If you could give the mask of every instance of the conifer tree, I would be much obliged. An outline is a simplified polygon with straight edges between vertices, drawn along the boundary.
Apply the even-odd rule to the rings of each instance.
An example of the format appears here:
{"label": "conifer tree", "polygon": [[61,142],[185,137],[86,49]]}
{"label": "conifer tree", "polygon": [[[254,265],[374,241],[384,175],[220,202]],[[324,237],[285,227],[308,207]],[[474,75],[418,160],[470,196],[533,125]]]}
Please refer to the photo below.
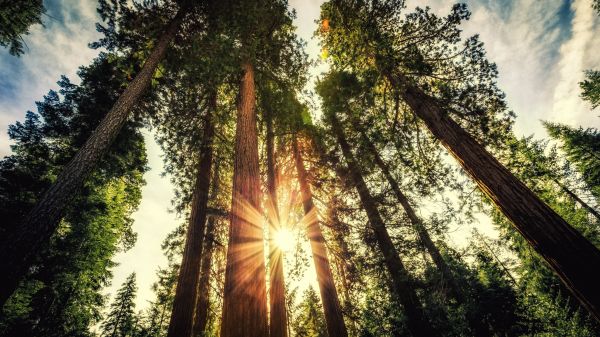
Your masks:
{"label": "conifer tree", "polygon": [[132,337],[136,335],[135,299],[137,290],[136,279],[135,273],[131,273],[118,291],[107,315],[107,319],[102,323],[102,332],[104,336],[117,337]]}
{"label": "conifer tree", "polygon": [[329,336],[326,332],[325,319],[317,293],[311,285],[305,291],[302,300],[297,309],[297,314],[294,320],[293,327],[294,325],[295,336],[302,337],[324,337]]}
{"label": "conifer tree", "polygon": [[42,23],[41,17],[45,12],[42,0],[13,0],[11,1],[3,1],[0,5],[0,46],[7,47],[11,55],[19,56],[24,53],[24,41],[23,36],[29,34],[29,30],[31,25]]}

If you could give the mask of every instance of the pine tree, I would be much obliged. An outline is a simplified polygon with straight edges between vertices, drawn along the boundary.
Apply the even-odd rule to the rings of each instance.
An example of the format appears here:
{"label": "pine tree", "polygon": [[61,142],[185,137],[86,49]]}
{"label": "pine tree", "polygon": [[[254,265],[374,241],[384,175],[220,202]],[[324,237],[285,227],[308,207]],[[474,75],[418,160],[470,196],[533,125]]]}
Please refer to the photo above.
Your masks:
{"label": "pine tree", "polygon": [[42,0],[15,0],[11,1],[3,1],[0,6],[0,46],[8,47],[11,55],[19,56],[24,53],[24,43],[23,36],[28,35],[31,25],[42,23],[41,17],[45,12]]}
{"label": "pine tree", "polygon": [[311,285],[305,291],[302,300],[297,309],[298,313],[294,319],[293,324],[295,336],[302,337],[324,337],[329,336],[326,332],[326,326],[325,319],[317,293]]}
{"label": "pine tree", "polygon": [[133,107],[139,100],[149,86],[157,66],[164,56],[171,41],[176,34],[187,11],[182,9],[167,26],[140,71],[119,97],[79,150],[65,166],[52,184],[44,194],[40,196],[35,205],[19,223],[18,230],[13,233],[5,240],[11,244],[2,245],[0,253],[6,257],[0,266],[0,270],[5,276],[2,289],[0,293],[0,305],[3,305],[15,289],[33,262],[37,251],[49,241],[72,198],[79,192],[90,174],[118,136],[127,121]]}
{"label": "pine tree", "polygon": [[118,291],[107,315],[107,319],[102,323],[102,332],[104,336],[117,337],[132,337],[136,335],[136,331],[135,300],[137,289],[135,273],[131,273]]}

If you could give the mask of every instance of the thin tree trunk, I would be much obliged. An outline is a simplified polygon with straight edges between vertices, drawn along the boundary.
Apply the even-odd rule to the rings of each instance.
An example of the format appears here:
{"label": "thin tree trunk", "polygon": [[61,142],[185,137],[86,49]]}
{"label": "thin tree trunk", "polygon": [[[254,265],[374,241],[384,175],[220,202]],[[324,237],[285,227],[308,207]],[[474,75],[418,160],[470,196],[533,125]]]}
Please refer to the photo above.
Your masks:
{"label": "thin tree trunk", "polygon": [[286,329],[287,317],[285,295],[285,288],[283,268],[283,255],[280,247],[277,246],[274,240],[274,236],[281,227],[280,218],[278,207],[276,172],[276,167],[274,153],[274,146],[273,117],[270,111],[267,111],[265,115],[266,130],[267,166],[267,183],[268,197],[267,206],[269,225],[269,247],[270,251],[269,255],[270,265],[270,337],[287,337],[287,327]]}
{"label": "thin tree trunk", "polygon": [[24,219],[16,231],[6,238],[0,248],[0,254],[2,258],[0,264],[0,272],[3,276],[0,288],[0,308],[6,301],[15,290],[19,282],[26,273],[39,249],[48,242],[58,225],[66,207],[82,187],[86,179],[107,151],[127,120],[131,109],[138,101],[149,86],[155,70],[163,58],[170,43],[176,34],[187,11],[182,9],[168,25],[140,71],[127,87],[79,151],[64,168],[52,186],[41,197],[37,203]]}
{"label": "thin tree trunk", "polygon": [[[193,336],[198,337],[203,336],[207,326],[210,301],[210,278],[214,245],[216,225],[216,221],[215,216],[210,216],[207,222],[201,265],[200,277],[198,283],[198,291],[193,330]],[[213,200],[217,198],[220,190],[219,181],[219,164],[216,160],[213,176],[210,199]]]}
{"label": "thin tree trunk", "polygon": [[404,88],[402,95],[404,99],[418,117],[422,119],[434,136],[442,143],[497,207],[512,221],[516,228],[539,254],[543,257],[565,285],[589,312],[600,322],[600,291],[598,291],[598,280],[590,270],[600,270],[600,251],[539,198],[501,164],[481,145],[454,121],[447,114],[437,101],[412,84],[401,75],[388,77],[393,84]]}
{"label": "thin tree trunk", "polygon": [[410,281],[411,278],[404,266],[396,250],[378,210],[376,203],[369,191],[358,165],[355,160],[340,123],[336,116],[331,115],[331,122],[333,131],[342,151],[349,170],[349,175],[357,190],[361,203],[367,214],[372,229],[380,249],[382,252],[387,269],[391,277],[390,283],[392,292],[403,307],[407,318],[407,327],[414,336],[422,337],[439,336],[439,334],[429,323],[424,313],[415,291],[411,288]]}
{"label": "thin tree trunk", "polygon": [[242,65],[243,75],[240,85],[235,143],[235,150],[231,218],[225,280],[223,310],[221,332],[221,337],[262,337],[268,335],[266,288],[266,277],[264,257],[262,216],[260,210],[260,175],[258,157],[258,140],[256,123],[254,69],[248,61]]}
{"label": "thin tree trunk", "polygon": [[597,211],[584,201],[580,198],[572,191],[566,186],[559,181],[556,177],[553,181],[571,198],[583,208],[591,214],[599,221],[600,221],[600,215]]}
{"label": "thin tree trunk", "polygon": [[298,148],[298,143],[295,135],[293,135],[292,146],[302,197],[308,236],[311,246],[312,253],[321,295],[327,327],[329,337],[347,337],[348,335],[343,316],[328,257],[324,238],[319,223],[317,212],[313,202],[311,189],[308,181],[306,172],[301,154]]}
{"label": "thin tree trunk", "polygon": [[376,147],[372,142],[363,129],[359,127],[361,136],[376,164],[380,169],[386,178],[392,189],[396,198],[403,208],[409,219],[420,241],[428,252],[437,268],[443,276],[444,282],[450,287],[450,295],[462,303],[465,299],[464,295],[448,265],[443,258],[438,248],[434,243],[429,234],[422,220],[417,215],[405,194],[401,190],[398,183],[392,174],[388,166],[381,157]]}
{"label": "thin tree trunk", "polygon": [[181,266],[179,272],[177,284],[167,337],[188,337],[192,334],[197,293],[197,288],[200,272],[200,265],[202,257],[202,247],[207,215],[207,207],[212,164],[214,128],[212,120],[216,109],[217,101],[217,91],[211,93],[209,107],[205,121],[204,136],[201,153],[193,195],[191,212],[186,237]]}
{"label": "thin tree trunk", "polygon": [[[449,287],[449,295],[453,298],[460,304],[465,304],[467,301],[467,296],[463,290],[459,285],[452,271],[444,259],[438,248],[431,238],[422,220],[416,213],[406,196],[401,190],[398,183],[392,174],[388,166],[381,157],[376,147],[367,135],[364,129],[359,126],[361,135],[376,164],[380,169],[388,181],[398,201],[402,206],[418,236],[420,241],[426,249],[442,276],[442,283]],[[489,329],[480,323],[478,317],[468,310],[465,315],[469,324],[473,331],[478,336],[490,336]]]}

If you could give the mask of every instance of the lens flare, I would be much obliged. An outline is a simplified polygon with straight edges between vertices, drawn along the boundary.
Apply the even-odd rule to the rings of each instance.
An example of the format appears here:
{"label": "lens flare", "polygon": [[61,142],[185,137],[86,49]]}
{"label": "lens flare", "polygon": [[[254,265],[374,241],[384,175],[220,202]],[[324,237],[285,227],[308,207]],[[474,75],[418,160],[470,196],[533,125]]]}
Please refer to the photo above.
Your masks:
{"label": "lens flare", "polygon": [[281,251],[286,252],[291,250],[294,246],[295,242],[293,234],[291,231],[285,228],[281,228],[275,233],[274,237],[274,241],[277,246]]}

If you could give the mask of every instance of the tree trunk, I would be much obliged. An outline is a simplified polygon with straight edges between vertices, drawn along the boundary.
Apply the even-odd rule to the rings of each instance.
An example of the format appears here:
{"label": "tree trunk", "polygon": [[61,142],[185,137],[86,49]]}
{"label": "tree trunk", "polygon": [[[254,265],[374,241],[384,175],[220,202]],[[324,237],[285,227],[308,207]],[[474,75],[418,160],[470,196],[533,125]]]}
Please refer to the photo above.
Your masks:
{"label": "tree trunk", "polygon": [[559,180],[555,178],[553,180],[566,194],[583,208],[596,218],[599,222],[600,224],[600,215],[597,211],[584,201],[580,198],[572,191],[566,186],[559,181]]}
{"label": "tree trunk", "polygon": [[358,192],[361,203],[367,214],[371,227],[373,230],[379,247],[382,252],[387,269],[391,277],[390,283],[392,292],[404,309],[405,314],[407,318],[407,327],[414,336],[422,337],[439,336],[439,333],[433,329],[427,320],[424,313],[415,291],[411,288],[410,281],[411,278],[404,266],[396,250],[385,225],[380,215],[375,201],[372,197],[352,153],[350,146],[347,141],[344,132],[340,123],[336,116],[331,115],[330,118],[334,134],[342,150],[346,162],[348,166],[350,178]]}
{"label": "tree trunk", "polygon": [[376,164],[380,169],[386,178],[392,189],[396,198],[403,208],[409,219],[420,241],[428,252],[437,268],[442,275],[444,283],[449,287],[450,295],[463,304],[465,297],[461,289],[456,282],[455,278],[450,268],[443,258],[438,248],[434,243],[429,234],[422,220],[418,216],[406,196],[401,190],[398,183],[392,174],[388,166],[381,157],[376,147],[369,138],[363,129],[359,127],[362,138]]}
{"label": "tree trunk", "polygon": [[186,237],[181,266],[179,273],[167,337],[188,337],[192,334],[194,318],[194,312],[197,296],[197,288],[200,272],[200,267],[202,256],[202,249],[207,213],[208,196],[210,188],[210,178],[212,165],[214,128],[212,119],[216,109],[217,101],[217,94],[215,90],[211,95],[206,119],[201,153],[193,195],[191,212]]}
{"label": "tree trunk", "polygon": [[0,272],[3,276],[0,293],[0,306],[1,308],[17,287],[20,280],[26,273],[37,253],[43,245],[47,243],[56,229],[65,209],[84,184],[85,180],[95,167],[114,140],[127,120],[131,109],[138,101],[149,86],[156,67],[163,58],[170,43],[176,34],[187,11],[181,9],[176,16],[168,25],[140,71],[119,98],[71,161],[64,168],[52,186],[41,197],[37,203],[24,219],[16,231],[6,238],[0,249],[0,256],[3,256],[0,263]]}
{"label": "tree trunk", "polygon": [[267,164],[267,187],[268,193],[267,208],[269,224],[269,247],[270,251],[269,255],[270,265],[270,337],[287,337],[287,317],[285,295],[285,288],[283,268],[283,255],[281,249],[276,244],[274,240],[274,236],[281,227],[277,195],[276,167],[274,155],[274,141],[273,122],[271,112],[267,111],[265,114],[266,132]]}
{"label": "tree trunk", "polygon": [[[203,336],[207,326],[210,301],[210,279],[212,263],[212,258],[214,247],[216,224],[215,216],[210,216],[207,222],[201,265],[200,277],[197,285],[198,291],[194,321],[193,332],[193,337],[199,337]],[[217,198],[219,193],[219,163],[216,161],[213,175],[212,188],[210,199],[213,200]]]}
{"label": "tree trunk", "polygon": [[488,152],[452,119],[447,114],[437,101],[412,84],[401,75],[394,78],[388,77],[392,83],[404,88],[402,95],[404,99],[418,117],[423,120],[431,132],[442,143],[497,207],[512,221],[516,228],[539,254],[543,257],[565,285],[589,312],[600,322],[600,291],[598,291],[598,280],[590,270],[600,270],[600,251],[541,200]]}
{"label": "tree trunk", "polygon": [[295,134],[292,141],[293,151],[297,173],[301,191],[305,215],[304,220],[306,223],[308,237],[310,241],[312,253],[321,295],[327,327],[329,337],[347,337],[348,335],[344,320],[327,253],[324,237],[320,228],[317,212],[312,199],[312,194],[301,154],[299,150]]}
{"label": "tree trunk", "polygon": [[[359,126],[361,135],[376,164],[380,169],[388,181],[398,201],[402,206],[418,236],[421,243],[426,249],[442,276],[442,284],[447,286],[449,291],[449,295],[453,298],[460,304],[465,304],[467,301],[467,296],[457,282],[452,271],[444,259],[438,248],[434,243],[429,234],[422,220],[416,213],[408,199],[401,190],[396,180],[393,176],[388,166],[381,157],[376,147],[368,137],[364,129]],[[475,335],[480,336],[489,336],[491,332],[480,324],[479,319],[468,310],[465,314],[467,320]]]}
{"label": "tree trunk", "polygon": [[231,217],[224,292],[224,298],[221,331],[221,337],[262,337],[268,335],[266,290],[266,278],[264,258],[262,217],[260,209],[260,175],[258,159],[258,141],[256,123],[254,69],[250,63],[246,62],[242,65],[243,73],[238,100],[233,183]]}

